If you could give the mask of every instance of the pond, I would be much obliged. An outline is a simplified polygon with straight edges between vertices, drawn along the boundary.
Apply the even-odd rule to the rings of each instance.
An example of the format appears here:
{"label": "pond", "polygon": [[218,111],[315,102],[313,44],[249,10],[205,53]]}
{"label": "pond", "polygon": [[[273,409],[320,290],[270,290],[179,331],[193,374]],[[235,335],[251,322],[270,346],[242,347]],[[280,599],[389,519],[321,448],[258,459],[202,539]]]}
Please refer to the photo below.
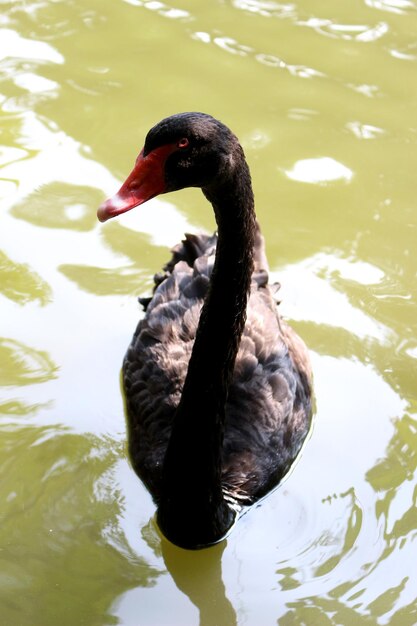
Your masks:
{"label": "pond", "polygon": [[[417,162],[417,5],[411,0],[356,0],[352,2],[249,0],[212,0],[192,3],[181,0],[66,0],[2,0],[0,28],[0,152],[1,446],[0,608],[6,626],[95,626],[118,624],[125,626],[260,626],[385,624],[411,626],[417,622],[417,380],[416,182]],[[272,277],[281,283],[281,311],[308,344],[314,365],[316,408],[312,433],[295,468],[278,489],[242,518],[226,541],[208,550],[186,552],[161,539],[154,521],[155,505],[129,464],[120,371],[122,359],[141,312],[136,297],[150,293],[153,275],[168,259],[169,249],[188,231],[213,231],[213,215],[199,189],[164,196],[107,224],[98,224],[95,211],[106,196],[113,194],[130,171],[148,129],[166,115],[190,109],[210,113],[230,126],[242,142],[252,173],[258,218],[265,236]]]}

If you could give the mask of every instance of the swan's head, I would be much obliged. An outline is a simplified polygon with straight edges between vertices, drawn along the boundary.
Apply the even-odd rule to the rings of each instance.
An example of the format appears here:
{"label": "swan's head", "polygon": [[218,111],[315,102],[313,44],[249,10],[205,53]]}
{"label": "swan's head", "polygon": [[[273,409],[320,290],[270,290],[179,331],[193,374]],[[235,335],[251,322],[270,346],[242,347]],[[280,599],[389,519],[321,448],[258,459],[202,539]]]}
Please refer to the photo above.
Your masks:
{"label": "swan's head", "polygon": [[236,158],[242,154],[238,141],[231,131],[223,124],[209,115],[201,113],[182,113],[164,119],[151,129],[147,135],[144,146],[136,160],[135,166],[117,194],[103,203],[98,210],[98,219],[103,222],[135,207],[160,194],[188,187],[200,187],[206,190],[219,182],[233,170]]}

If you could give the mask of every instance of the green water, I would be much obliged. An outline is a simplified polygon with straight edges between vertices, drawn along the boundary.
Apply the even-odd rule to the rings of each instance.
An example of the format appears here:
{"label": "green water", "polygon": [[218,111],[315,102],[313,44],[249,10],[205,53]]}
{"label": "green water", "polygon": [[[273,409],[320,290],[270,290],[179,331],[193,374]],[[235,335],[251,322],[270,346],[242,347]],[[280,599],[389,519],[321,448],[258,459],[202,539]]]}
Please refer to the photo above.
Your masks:
{"label": "green water", "polygon": [[[417,385],[416,192],[417,148],[417,5],[410,0],[314,1],[234,0],[166,3],[155,0],[0,1],[0,311],[1,454],[0,621],[6,626],[153,626],[261,626],[386,624],[405,626],[417,624]],[[128,464],[119,376],[121,361],[140,313],[136,297],[149,291],[152,276],[167,259],[167,250],[188,230],[213,229],[213,217],[198,189],[164,197],[105,225],[97,224],[95,210],[106,195],[112,195],[131,168],[149,127],[168,114],[186,110],[202,110],[222,119],[240,136],[252,171],[259,219],[264,232],[273,276],[282,283],[282,310],[310,346],[314,366],[317,409],[313,433],[297,466],[282,486],[242,519],[226,542],[209,550],[188,554],[161,540],[154,525],[152,501]]]}

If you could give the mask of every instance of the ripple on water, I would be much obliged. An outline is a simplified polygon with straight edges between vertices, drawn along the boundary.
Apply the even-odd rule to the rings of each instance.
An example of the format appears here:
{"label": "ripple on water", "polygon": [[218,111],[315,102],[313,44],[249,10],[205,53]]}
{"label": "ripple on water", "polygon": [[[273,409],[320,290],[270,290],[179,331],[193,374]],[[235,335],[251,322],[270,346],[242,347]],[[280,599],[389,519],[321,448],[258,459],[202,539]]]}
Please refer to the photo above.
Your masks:
{"label": "ripple on water", "polygon": [[393,13],[402,14],[406,14],[410,11],[415,11],[415,3],[411,0],[365,0],[365,4],[373,8]]}
{"label": "ripple on water", "polygon": [[[308,598],[333,603],[336,610],[355,606],[358,613],[366,614],[370,603],[375,601],[387,588],[401,583],[395,563],[401,559],[399,543],[392,549],[386,535],[385,518],[377,513],[378,493],[370,483],[363,483],[363,475],[384,454],[385,444],[394,430],[389,424],[389,416],[402,414],[405,404],[374,369],[346,359],[334,359],[313,354],[313,362],[318,409],[311,438],[302,453],[300,461],[284,484],[244,517],[228,540],[230,550],[240,564],[240,581],[259,596],[257,610],[262,613],[273,601],[298,611]],[[230,579],[234,560],[228,561],[226,551],[223,565],[226,578]],[[371,438],[361,437],[364,422]],[[379,569],[384,569],[385,579],[378,576]],[[243,564],[250,564],[250,571],[246,571]],[[257,572],[255,581],[252,572]]]}

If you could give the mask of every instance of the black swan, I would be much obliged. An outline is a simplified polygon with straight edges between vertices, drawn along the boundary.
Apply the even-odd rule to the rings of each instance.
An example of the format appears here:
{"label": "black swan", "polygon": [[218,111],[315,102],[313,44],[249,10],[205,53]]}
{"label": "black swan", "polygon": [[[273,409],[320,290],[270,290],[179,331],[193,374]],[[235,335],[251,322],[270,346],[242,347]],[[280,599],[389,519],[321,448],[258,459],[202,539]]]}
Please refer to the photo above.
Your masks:
{"label": "black swan", "polygon": [[312,374],[306,345],[279,316],[273,288],[268,283],[268,271],[263,240],[256,220],[250,174],[243,151],[235,135],[219,121],[203,113],[182,113],[164,119],[149,131],[133,170],[117,194],[102,204],[98,211],[99,220],[104,221],[131,209],[160,194],[188,187],[200,187],[213,208],[218,229],[218,235],[186,235],[184,241],[173,249],[173,255],[161,274],[155,275],[154,297],[141,300],[147,314],[139,323],[124,361],[123,376],[128,418],[129,451],[134,469],[150,491],[157,505],[157,522],[163,534],[176,545],[186,548],[201,548],[217,542],[226,536],[244,506],[253,504],[276,486],[292,465],[309,430],[312,411]]}

